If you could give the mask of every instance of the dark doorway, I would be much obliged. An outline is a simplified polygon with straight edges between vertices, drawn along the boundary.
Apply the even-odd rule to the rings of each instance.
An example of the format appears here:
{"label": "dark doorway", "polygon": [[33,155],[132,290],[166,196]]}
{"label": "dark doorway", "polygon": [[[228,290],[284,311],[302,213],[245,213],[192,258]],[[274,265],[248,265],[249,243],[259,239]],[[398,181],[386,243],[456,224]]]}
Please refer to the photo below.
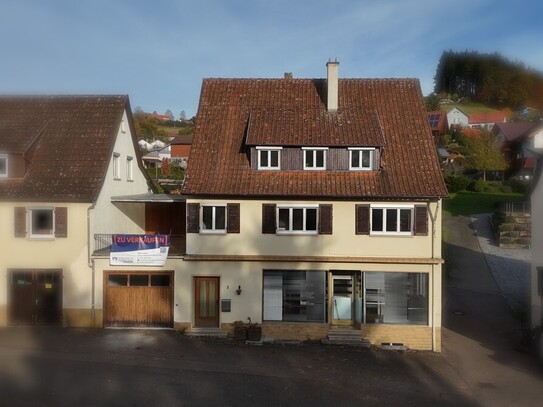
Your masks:
{"label": "dark doorway", "polygon": [[9,294],[8,317],[9,323],[13,325],[60,325],[62,322],[62,270],[55,269],[37,270],[10,270],[8,274],[9,276]]}
{"label": "dark doorway", "polygon": [[194,277],[195,301],[195,327],[219,327],[219,277]]}

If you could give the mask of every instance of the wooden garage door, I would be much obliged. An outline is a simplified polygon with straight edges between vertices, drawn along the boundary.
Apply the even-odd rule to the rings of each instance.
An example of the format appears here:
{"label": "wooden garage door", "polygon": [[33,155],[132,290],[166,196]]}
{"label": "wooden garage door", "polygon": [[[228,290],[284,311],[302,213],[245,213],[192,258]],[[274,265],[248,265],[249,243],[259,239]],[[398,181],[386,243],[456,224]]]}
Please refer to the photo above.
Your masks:
{"label": "wooden garage door", "polygon": [[104,325],[111,327],[173,327],[173,272],[115,272],[111,271],[104,274]]}

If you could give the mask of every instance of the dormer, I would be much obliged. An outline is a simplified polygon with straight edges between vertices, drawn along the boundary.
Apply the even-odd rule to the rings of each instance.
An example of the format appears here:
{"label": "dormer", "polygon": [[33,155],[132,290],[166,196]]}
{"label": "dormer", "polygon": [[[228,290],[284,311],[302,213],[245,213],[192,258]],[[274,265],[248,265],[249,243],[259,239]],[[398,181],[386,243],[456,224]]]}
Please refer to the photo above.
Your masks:
{"label": "dormer", "polygon": [[0,180],[4,179],[23,178],[25,174],[26,170],[26,161],[23,154],[19,153],[0,153]]}

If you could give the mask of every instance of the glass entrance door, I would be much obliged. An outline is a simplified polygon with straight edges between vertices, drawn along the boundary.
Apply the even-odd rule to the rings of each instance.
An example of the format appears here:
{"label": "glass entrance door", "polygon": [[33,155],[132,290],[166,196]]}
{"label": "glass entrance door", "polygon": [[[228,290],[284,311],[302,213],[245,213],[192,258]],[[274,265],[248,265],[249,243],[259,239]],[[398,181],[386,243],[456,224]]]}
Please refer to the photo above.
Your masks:
{"label": "glass entrance door", "polygon": [[353,325],[353,274],[332,274],[332,286],[333,288],[331,301],[332,311],[332,324]]}

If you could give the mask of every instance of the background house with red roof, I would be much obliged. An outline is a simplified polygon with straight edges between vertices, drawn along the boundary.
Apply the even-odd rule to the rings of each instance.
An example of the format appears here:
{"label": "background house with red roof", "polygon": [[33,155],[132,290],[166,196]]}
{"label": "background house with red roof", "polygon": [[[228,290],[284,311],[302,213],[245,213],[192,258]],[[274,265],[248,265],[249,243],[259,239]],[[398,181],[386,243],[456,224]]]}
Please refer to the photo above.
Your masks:
{"label": "background house with red roof", "polygon": [[[194,290],[183,294],[176,322],[190,330],[231,330],[234,322],[248,317],[261,325],[264,337],[280,339],[364,340],[373,344],[396,343],[415,349],[441,350],[441,199],[448,194],[439,167],[418,81],[411,79],[338,79],[338,62],[328,62],[326,79],[294,79],[289,74],[283,79],[204,79],[198,112],[198,125],[195,131],[183,194],[187,195],[187,227],[185,263],[190,264],[190,272],[176,276],[176,283]],[[227,311],[218,308],[218,304],[227,306]]]}
{"label": "background house with red roof", "polygon": [[535,130],[542,126],[540,122],[510,122],[506,123],[496,123],[491,131],[495,137],[495,142],[502,152],[508,165],[507,176],[518,176],[522,178],[530,179],[533,176],[535,168],[535,154],[533,148],[533,142],[532,138]]}
{"label": "background house with red roof", "polygon": [[447,112],[447,117],[449,128],[454,127],[465,128],[463,127],[480,128],[491,130],[495,123],[505,123],[507,120],[505,113],[498,111],[475,113],[469,113],[456,106]]}

